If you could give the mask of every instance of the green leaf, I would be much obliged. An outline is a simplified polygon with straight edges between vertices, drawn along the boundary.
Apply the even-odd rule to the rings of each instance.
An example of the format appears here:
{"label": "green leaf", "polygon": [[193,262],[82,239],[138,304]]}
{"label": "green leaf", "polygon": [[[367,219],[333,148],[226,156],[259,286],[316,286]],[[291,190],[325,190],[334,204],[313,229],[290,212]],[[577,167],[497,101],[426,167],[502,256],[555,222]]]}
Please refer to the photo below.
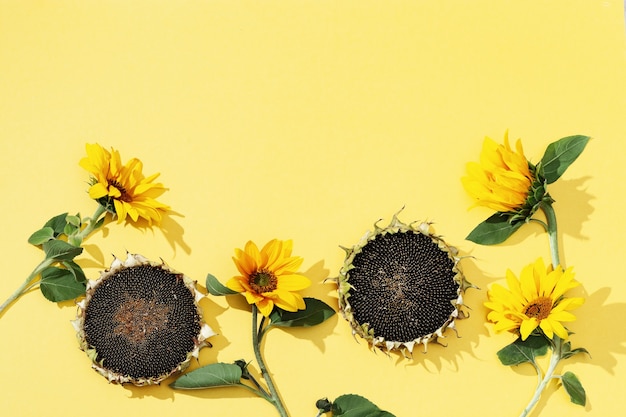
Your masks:
{"label": "green leaf", "polygon": [[51,240],[43,243],[43,249],[46,255],[46,259],[53,259],[57,261],[62,261],[71,260],[75,257],[82,253],[83,249],[80,247],[76,247],[66,242],[59,240]]}
{"label": "green leaf", "polygon": [[63,233],[65,227],[67,223],[66,218],[68,214],[67,212],[56,216],[52,218],[45,223],[44,227],[51,227],[54,231],[55,237]]}
{"label": "green leaf", "polygon": [[540,164],[540,173],[546,180],[548,184],[552,183],[559,179],[565,171],[578,157],[584,149],[590,138],[588,136],[576,135],[563,138],[548,145]]}
{"label": "green leaf", "polygon": [[466,238],[466,239],[478,244],[487,245],[493,245],[501,243],[505,241],[525,223],[523,221],[519,221],[512,224],[508,221],[509,216],[499,212],[494,214],[474,228]]}
{"label": "green leaf", "polygon": [[353,394],[347,394],[336,398],[332,405],[332,416],[337,417],[396,417],[387,411],[383,411],[370,401],[361,396]]}
{"label": "green leaf", "polygon": [[86,282],[86,277],[81,267],[73,261],[63,261],[62,264],[74,277],[75,280],[79,282]]}
{"label": "green leaf", "polygon": [[183,375],[169,385],[173,389],[198,389],[242,385],[241,381],[242,372],[241,368],[236,364],[214,363],[197,369]]}
{"label": "green leaf", "polygon": [[68,236],[74,233],[79,230],[79,227],[72,225],[74,224],[67,223],[64,229],[63,234],[64,234]]}
{"label": "green leaf", "polygon": [[582,353],[586,354],[590,356],[589,352],[584,348],[580,347],[580,348],[571,349],[571,342],[567,341],[562,347],[560,359],[566,359],[571,357],[577,354]]}
{"label": "green leaf", "polygon": [[572,403],[583,406],[586,404],[586,394],[584,389],[582,385],[576,375],[569,371],[561,376],[561,380],[565,389],[569,396]]}
{"label": "green leaf", "polygon": [[67,215],[65,221],[66,219],[66,223],[70,224],[76,227],[80,227],[81,225],[81,221],[79,213],[78,215]]}
{"label": "green leaf", "polygon": [[82,243],[83,239],[81,235],[78,233],[70,235],[69,235],[67,239],[68,239],[68,244],[69,242],[72,246],[79,247]]}
{"label": "green leaf", "polygon": [[322,301],[314,298],[304,298],[306,309],[293,312],[289,312],[278,308],[274,309],[270,316],[271,321],[270,326],[283,327],[309,327],[317,325],[323,322],[334,315],[335,311],[328,305]]}
{"label": "green leaf", "polygon": [[37,246],[42,244],[50,240],[54,239],[54,228],[47,226],[33,233],[28,239],[28,243]]}
{"label": "green leaf", "polygon": [[216,277],[211,274],[208,274],[206,280],[206,286],[207,290],[211,295],[218,296],[223,296],[228,295],[239,294],[237,292],[230,289],[222,284]]}
{"label": "green leaf", "polygon": [[535,358],[546,354],[550,343],[544,336],[530,336],[523,342],[520,337],[516,341],[497,352],[497,355],[503,365],[513,366],[528,362],[531,363],[535,363]]}
{"label": "green leaf", "polygon": [[42,271],[41,275],[40,288],[44,296],[50,301],[57,302],[74,299],[84,294],[86,286],[84,282],[79,282],[75,279],[75,275],[70,270],[54,267],[48,267]]}

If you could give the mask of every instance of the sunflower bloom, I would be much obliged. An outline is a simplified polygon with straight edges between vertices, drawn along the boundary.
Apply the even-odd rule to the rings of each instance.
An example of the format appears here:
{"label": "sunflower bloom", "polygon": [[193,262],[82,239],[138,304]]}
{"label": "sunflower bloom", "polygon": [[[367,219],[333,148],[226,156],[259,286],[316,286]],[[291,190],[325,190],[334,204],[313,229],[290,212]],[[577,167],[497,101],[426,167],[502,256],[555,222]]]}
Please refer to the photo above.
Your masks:
{"label": "sunflower bloom", "polygon": [[116,214],[120,223],[128,216],[135,223],[140,218],[145,219],[150,225],[153,223],[160,224],[163,214],[169,210],[168,206],[155,200],[168,189],[161,184],[153,181],[161,174],[157,173],[145,178],[142,172],[143,163],[134,157],[123,166],[119,152],[112,148],[110,152],[98,144],[86,144],[87,156],[79,161],[79,165],[92,174],[92,184],[89,190],[89,196],[97,201],[108,210]]}
{"label": "sunflower bloom", "polygon": [[233,259],[238,270],[241,275],[233,277],[225,285],[232,290],[243,294],[250,305],[254,303],[264,316],[269,316],[275,306],[291,312],[307,308],[303,299],[297,292],[306,288],[310,285],[310,280],[296,272],[304,260],[299,257],[291,256],[292,240],[283,241],[275,239],[267,243],[261,250],[251,240],[246,243],[244,250],[236,249]]}
{"label": "sunflower bloom", "polygon": [[473,162],[467,163],[467,170],[468,176],[462,178],[462,183],[467,192],[475,201],[473,206],[485,206],[499,212],[507,212],[516,211],[523,206],[529,195],[535,177],[532,168],[524,155],[521,140],[516,141],[516,150],[510,148],[507,131],[505,135],[503,145],[498,144],[490,138],[485,138],[480,157],[480,163]]}
{"label": "sunflower bloom", "polygon": [[495,283],[488,292],[489,301],[485,302],[485,306],[491,310],[488,314],[487,319],[495,324],[495,331],[509,331],[520,334],[522,340],[526,340],[532,332],[538,328],[550,339],[555,334],[562,339],[568,339],[568,332],[561,322],[575,321],[575,316],[569,312],[583,304],[584,299],[580,297],[567,298],[564,296],[567,291],[580,285],[574,278],[574,274],[571,267],[564,270],[559,266],[555,269],[547,268],[540,257],[536,262],[525,267],[522,271],[519,279],[508,269],[506,277],[508,289]]}

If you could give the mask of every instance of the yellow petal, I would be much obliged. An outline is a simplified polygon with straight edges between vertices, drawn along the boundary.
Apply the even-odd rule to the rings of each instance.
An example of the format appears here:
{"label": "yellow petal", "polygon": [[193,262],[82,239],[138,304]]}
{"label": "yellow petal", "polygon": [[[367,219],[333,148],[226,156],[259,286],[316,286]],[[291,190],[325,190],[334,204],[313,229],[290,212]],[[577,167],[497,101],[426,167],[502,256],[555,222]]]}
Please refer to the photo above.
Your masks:
{"label": "yellow petal", "polygon": [[540,322],[539,326],[544,333],[548,338],[552,339],[554,332],[554,328],[552,324],[556,322],[551,321],[547,319],[545,319]]}
{"label": "yellow petal", "polygon": [[547,319],[546,321],[548,321],[549,320],[555,334],[564,340],[568,338],[568,334],[567,329],[565,329],[560,322]]}
{"label": "yellow petal", "polygon": [[233,277],[226,282],[225,286],[230,289],[240,293],[248,290],[247,289],[242,285],[241,281],[243,277]]}
{"label": "yellow petal", "polygon": [[519,327],[519,323],[509,319],[504,318],[504,319],[498,321],[494,326],[494,330],[497,332],[506,331],[510,331],[518,328]]}
{"label": "yellow petal", "polygon": [[118,198],[122,196],[122,194],[120,190],[116,187],[112,185],[111,184],[108,188],[108,195],[113,198]]}
{"label": "yellow petal", "polygon": [[265,265],[262,260],[259,250],[255,243],[249,240],[244,247],[244,251],[248,256],[251,264],[257,265],[257,268],[261,268]]}
{"label": "yellow petal", "polygon": [[261,257],[263,261],[263,265],[267,267],[270,270],[274,271],[274,265],[277,261],[281,259],[282,255],[282,241],[275,239],[273,239],[266,244],[261,250]]}
{"label": "yellow petal", "polygon": [[89,194],[90,198],[94,199],[98,199],[107,196],[108,192],[107,187],[104,185],[100,183],[95,183],[97,184],[92,185],[89,190]]}
{"label": "yellow petal", "polygon": [[127,212],[126,214],[126,209],[123,203],[119,200],[113,200],[114,202],[115,211],[118,217],[118,223],[122,222],[126,218]]}
{"label": "yellow petal", "polygon": [[303,262],[303,258],[299,257],[291,257],[287,258],[283,258],[279,259],[271,265],[267,265],[270,270],[273,270],[276,275],[293,272],[297,272],[299,268]]}
{"label": "yellow petal", "polygon": [[532,332],[537,327],[539,323],[538,322],[535,318],[530,318],[530,319],[522,321],[520,328],[520,332],[522,340],[526,340],[528,337]]}
{"label": "yellow petal", "polygon": [[271,299],[265,298],[264,299],[256,303],[257,307],[262,315],[266,317],[268,317],[271,313],[274,307],[274,303]]}
{"label": "yellow petal", "polygon": [[246,252],[237,249],[235,250],[236,256],[232,258],[237,268],[241,274],[245,276],[249,276],[254,273],[258,271],[259,267],[255,259],[254,259]]}
{"label": "yellow petal", "polygon": [[311,281],[306,277],[302,275],[296,274],[292,274],[288,275],[281,275],[277,276],[277,287],[289,291],[299,291],[305,289],[311,285]]}

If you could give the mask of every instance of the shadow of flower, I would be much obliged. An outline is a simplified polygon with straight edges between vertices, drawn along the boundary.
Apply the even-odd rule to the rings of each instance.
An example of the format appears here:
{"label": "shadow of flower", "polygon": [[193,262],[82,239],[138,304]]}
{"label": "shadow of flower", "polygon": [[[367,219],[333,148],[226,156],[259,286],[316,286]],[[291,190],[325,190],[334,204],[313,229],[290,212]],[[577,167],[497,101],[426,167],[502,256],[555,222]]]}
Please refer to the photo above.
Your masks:
{"label": "shadow of flower", "polygon": [[184,240],[184,229],[173,217],[179,217],[184,218],[184,215],[173,211],[169,211],[163,215],[160,225],[150,225],[144,218],[139,218],[137,222],[127,222],[124,226],[134,227],[144,232],[148,230],[154,231],[154,229],[159,229],[175,253],[179,246],[186,254],[191,254],[191,248]]}
{"label": "shadow of flower", "polygon": [[595,366],[599,366],[611,375],[615,375],[615,369],[618,363],[618,355],[626,355],[626,327],[619,325],[611,326],[610,323],[617,323],[618,318],[626,316],[626,303],[607,303],[611,290],[606,286],[589,295],[582,295],[587,300],[576,312],[577,320],[569,327],[576,332],[571,336],[574,347],[580,343],[590,352],[591,358],[584,355],[577,355],[569,360],[572,361],[588,363]]}
{"label": "shadow of flower", "polygon": [[[555,201],[554,206],[557,213],[559,230],[563,234],[583,240],[588,240],[588,237],[582,234],[583,225],[589,220],[594,209],[590,202],[595,198],[587,190],[585,183],[591,179],[591,175],[579,178],[568,180],[560,179],[550,186],[550,194]],[[559,210],[560,207],[574,208],[576,209]]]}
{"label": "shadow of flower", "polygon": [[404,355],[400,353],[393,353],[397,357],[396,366],[402,363],[406,366],[421,366],[430,373],[440,372],[444,365],[452,366],[454,370],[459,370],[459,360],[466,354],[476,358],[474,350],[479,344],[481,336],[488,336],[488,331],[485,322],[486,310],[482,304],[486,300],[484,289],[491,280],[476,266],[474,259],[470,257],[464,257],[459,264],[467,280],[477,287],[466,290],[464,297],[464,305],[462,309],[465,317],[456,320],[456,331],[448,329],[444,333],[445,338],[436,343],[429,343],[426,352],[420,350],[421,346],[417,344],[409,362],[403,363]]}

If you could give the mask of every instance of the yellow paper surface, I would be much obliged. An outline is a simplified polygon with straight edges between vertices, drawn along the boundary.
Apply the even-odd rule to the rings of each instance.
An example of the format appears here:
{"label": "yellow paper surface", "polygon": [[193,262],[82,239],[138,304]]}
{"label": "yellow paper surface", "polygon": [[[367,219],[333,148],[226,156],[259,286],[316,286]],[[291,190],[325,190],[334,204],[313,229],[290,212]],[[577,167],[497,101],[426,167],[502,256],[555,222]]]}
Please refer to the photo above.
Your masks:
{"label": "yellow paper surface", "polygon": [[[77,165],[88,142],[119,149],[124,160],[139,157],[147,174],[158,172],[169,190],[161,199],[176,211],[161,229],[143,230],[114,222],[88,240],[79,262],[92,280],[116,257],[132,251],[166,263],[203,284],[209,271],[224,282],[237,272],[230,256],[248,240],[294,239],[294,254],[305,258],[302,270],[314,283],[305,293],[338,307],[334,285],[322,282],[337,275],[345,255],[338,245],[353,246],[378,218],[384,224],[403,206],[402,221],[432,220],[436,231],[469,258],[460,262],[470,280],[481,288],[465,294],[471,317],[458,323],[458,335],[446,332],[448,348],[435,345],[410,360],[369,351],[365,342],[353,339],[349,326],[339,314],[317,328],[270,331],[263,347],[267,363],[291,416],[314,416],[316,399],[358,393],[399,417],[420,415],[517,416],[531,396],[537,380],[529,365],[513,369],[500,365],[495,352],[514,340],[511,334],[495,334],[485,318],[486,289],[510,268],[516,272],[540,256],[549,259],[548,239],[537,224],[525,227],[503,246],[481,247],[463,239],[474,226],[493,213],[486,209],[466,210],[471,202],[459,183],[467,162],[477,160],[484,135],[500,141],[507,129],[512,139],[522,138],[527,156],[537,163],[548,143],[573,133],[593,136],[585,152],[549,190],[555,200],[563,260],[576,271],[586,302],[571,325],[573,346],[585,346],[593,355],[570,358],[558,370],[576,372],[588,392],[587,407],[574,406],[555,382],[540,401],[532,416],[620,416],[624,408],[626,286],[622,270],[626,124],[626,44],[622,1],[167,1],[0,1],[0,224],[3,261],[0,295],[4,301],[42,258],[25,240],[52,215],[67,211],[90,215],[96,207],[86,194],[88,174]],[[150,416],[275,416],[272,405],[239,388],[176,392],[166,386],[142,388],[114,386],[90,369],[88,357],[79,350],[70,321],[77,313],[73,303],[51,304],[36,289],[17,302],[0,318],[0,409],[4,416]],[[252,360],[249,310],[243,299],[210,298],[201,303],[209,324],[218,332],[193,368],[218,361]]]}

